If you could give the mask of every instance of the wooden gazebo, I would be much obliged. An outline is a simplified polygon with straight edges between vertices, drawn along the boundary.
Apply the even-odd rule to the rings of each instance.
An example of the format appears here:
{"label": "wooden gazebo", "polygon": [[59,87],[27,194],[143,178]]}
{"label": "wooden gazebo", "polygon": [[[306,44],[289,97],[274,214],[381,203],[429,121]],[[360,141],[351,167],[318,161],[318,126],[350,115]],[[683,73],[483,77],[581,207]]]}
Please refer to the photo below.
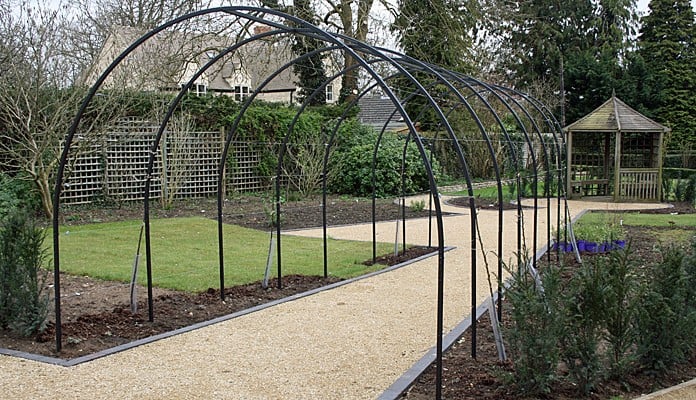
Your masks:
{"label": "wooden gazebo", "polygon": [[664,136],[670,129],[648,118],[636,111],[614,96],[586,116],[564,128],[567,136],[567,188],[569,197],[594,196],[610,196],[615,201],[659,201],[661,197],[662,165],[662,148]]}

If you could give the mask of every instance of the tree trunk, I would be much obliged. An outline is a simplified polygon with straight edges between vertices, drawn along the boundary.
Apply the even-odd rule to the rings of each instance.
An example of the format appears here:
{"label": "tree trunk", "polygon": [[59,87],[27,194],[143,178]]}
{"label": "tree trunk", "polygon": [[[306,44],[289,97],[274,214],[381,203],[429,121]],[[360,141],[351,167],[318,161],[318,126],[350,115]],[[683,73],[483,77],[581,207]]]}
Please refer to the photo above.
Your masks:
{"label": "tree trunk", "polygon": [[[353,25],[353,15],[351,5],[351,1],[343,0],[341,4],[341,11],[340,16],[345,35],[354,38],[359,41],[365,42],[368,34],[368,18],[374,0],[363,0],[358,2],[357,13],[357,18],[355,28]],[[352,102],[356,98],[358,90],[358,69],[349,70],[349,68],[354,67],[357,62],[354,57],[346,52],[344,56],[344,66],[347,70],[342,79],[342,87],[340,99],[342,103]]]}
{"label": "tree trunk", "polygon": [[42,206],[45,212],[49,219],[53,219],[53,201],[51,187],[48,175],[44,174],[39,174],[35,179],[36,184],[41,198]]}

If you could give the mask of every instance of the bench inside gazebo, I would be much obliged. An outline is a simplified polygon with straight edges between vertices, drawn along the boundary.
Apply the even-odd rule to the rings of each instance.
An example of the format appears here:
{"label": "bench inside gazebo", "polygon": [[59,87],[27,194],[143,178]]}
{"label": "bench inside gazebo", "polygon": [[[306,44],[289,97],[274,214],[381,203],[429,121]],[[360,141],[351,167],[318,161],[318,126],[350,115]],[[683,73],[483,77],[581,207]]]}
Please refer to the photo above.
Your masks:
{"label": "bench inside gazebo", "polygon": [[610,196],[615,201],[660,201],[661,195],[662,167],[662,147],[665,133],[670,129],[639,113],[614,96],[586,116],[564,128],[567,139],[567,192],[570,199],[585,196]]}

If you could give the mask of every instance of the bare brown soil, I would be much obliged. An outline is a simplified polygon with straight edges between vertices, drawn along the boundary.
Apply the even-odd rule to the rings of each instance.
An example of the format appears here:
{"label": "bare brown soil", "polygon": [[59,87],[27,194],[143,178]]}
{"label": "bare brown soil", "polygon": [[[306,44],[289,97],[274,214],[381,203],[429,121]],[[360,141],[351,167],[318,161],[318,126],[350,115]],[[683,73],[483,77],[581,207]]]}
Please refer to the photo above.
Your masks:
{"label": "bare brown soil", "polygon": [[[505,383],[504,374],[513,370],[513,362],[499,362],[493,333],[488,315],[484,314],[477,325],[477,358],[471,358],[471,332],[467,332],[443,357],[443,399],[507,400],[528,398],[514,391],[511,385]],[[569,382],[561,382],[544,398],[561,400],[578,399],[634,398],[640,395],[678,384],[696,377],[696,352],[694,352],[689,361],[674,368],[665,375],[656,375],[648,371],[637,371],[623,382],[611,381],[602,382],[590,395],[583,397]],[[654,229],[671,229],[665,228],[627,227],[633,258],[646,263],[659,260],[659,254],[655,246]],[[430,366],[402,398],[418,400],[435,398],[435,367]],[[694,209],[688,204],[681,203],[670,209],[645,212],[675,214],[694,213]],[[567,270],[571,273],[580,266],[571,254],[564,255]],[[503,325],[507,326],[509,319],[509,309],[503,306]],[[582,255],[586,259],[603,255]]]}
{"label": "bare brown soil", "polygon": [[[90,354],[139,339],[185,327],[327,285],[339,281],[336,277],[304,276],[284,276],[279,290],[274,279],[265,290],[260,282],[225,288],[225,301],[221,300],[219,289],[210,289],[202,293],[189,293],[153,288],[153,307],[154,321],[150,322],[147,301],[147,287],[137,287],[138,311],[132,314],[129,303],[130,287],[125,283],[104,281],[82,276],[75,276],[61,273],[61,308],[63,347],[61,353],[56,353],[53,284],[53,276],[49,272],[45,280],[50,294],[48,326],[38,336],[26,338],[18,336],[9,331],[0,330],[0,348],[4,348],[65,359],[70,359]],[[225,222],[263,230],[273,229],[268,214],[269,201],[260,197],[242,196],[224,202],[223,217]],[[114,207],[75,207],[64,210],[62,218],[66,224],[80,224],[143,218],[142,204],[131,204]],[[372,221],[372,200],[331,197],[327,202],[327,218],[329,226]],[[281,222],[282,230],[321,226],[323,218],[319,198],[282,204]],[[165,218],[201,215],[213,218],[217,217],[217,203],[215,199],[199,199],[180,202],[169,208],[159,207],[156,203],[151,205],[151,218]],[[390,199],[376,199],[375,204],[376,220],[393,220],[405,214],[406,218],[429,216],[429,211],[404,209]],[[389,254],[379,257],[377,264],[393,265],[433,251],[425,247],[414,247],[397,255]],[[372,260],[365,260],[368,266]]]}

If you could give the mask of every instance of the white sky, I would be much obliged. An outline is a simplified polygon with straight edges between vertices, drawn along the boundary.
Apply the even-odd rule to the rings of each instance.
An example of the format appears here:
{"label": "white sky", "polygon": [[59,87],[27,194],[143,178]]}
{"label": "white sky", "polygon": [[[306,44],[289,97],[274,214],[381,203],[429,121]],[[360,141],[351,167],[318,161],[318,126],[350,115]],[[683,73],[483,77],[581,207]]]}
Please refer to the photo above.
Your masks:
{"label": "white sky", "polygon": [[[637,0],[638,10],[642,13],[647,13],[649,0]],[[691,0],[691,4],[692,8],[696,10],[696,0]]]}
{"label": "white sky", "polygon": [[[642,12],[647,12],[649,0],[637,0],[638,10]],[[61,1],[59,0],[49,0],[49,3],[54,5],[59,3]],[[692,9],[693,7],[696,11],[696,0],[691,0]]]}

